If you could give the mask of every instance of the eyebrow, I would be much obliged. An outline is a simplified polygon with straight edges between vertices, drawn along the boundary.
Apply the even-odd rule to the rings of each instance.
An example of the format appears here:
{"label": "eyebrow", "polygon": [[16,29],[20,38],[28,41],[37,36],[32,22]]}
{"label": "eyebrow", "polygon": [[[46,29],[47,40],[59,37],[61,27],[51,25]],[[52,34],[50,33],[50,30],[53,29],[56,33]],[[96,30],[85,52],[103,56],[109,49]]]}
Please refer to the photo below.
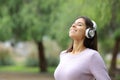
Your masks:
{"label": "eyebrow", "polygon": [[81,22],[74,22],[77,23],[81,23],[83,25],[85,24]]}
{"label": "eyebrow", "polygon": [[78,22],[78,23],[82,23],[83,24],[82,22]]}

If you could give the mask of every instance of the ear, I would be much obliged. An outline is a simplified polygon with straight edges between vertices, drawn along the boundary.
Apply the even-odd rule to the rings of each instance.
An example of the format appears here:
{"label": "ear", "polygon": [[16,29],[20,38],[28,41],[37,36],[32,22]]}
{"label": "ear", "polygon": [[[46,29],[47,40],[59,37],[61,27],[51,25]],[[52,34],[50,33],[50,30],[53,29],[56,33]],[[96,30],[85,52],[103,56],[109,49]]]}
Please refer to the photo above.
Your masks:
{"label": "ear", "polygon": [[88,28],[87,30],[86,28],[85,36],[90,39],[91,37],[92,39],[95,35],[95,30],[90,28]]}

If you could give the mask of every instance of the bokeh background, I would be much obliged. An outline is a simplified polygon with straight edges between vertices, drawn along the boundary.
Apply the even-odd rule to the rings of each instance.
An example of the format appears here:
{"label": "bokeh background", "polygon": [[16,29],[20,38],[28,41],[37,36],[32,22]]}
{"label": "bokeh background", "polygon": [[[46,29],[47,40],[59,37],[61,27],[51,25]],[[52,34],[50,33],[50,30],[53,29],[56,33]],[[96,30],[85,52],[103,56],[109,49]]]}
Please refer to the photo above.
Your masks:
{"label": "bokeh background", "polygon": [[87,16],[97,22],[98,43],[99,51],[105,62],[112,80],[120,80],[120,26],[120,0],[0,0],[0,80],[54,80],[53,74],[55,69],[59,62],[59,53],[67,48],[71,42],[71,40],[68,36],[68,31],[70,27],[74,21],[76,19],[80,16]]}

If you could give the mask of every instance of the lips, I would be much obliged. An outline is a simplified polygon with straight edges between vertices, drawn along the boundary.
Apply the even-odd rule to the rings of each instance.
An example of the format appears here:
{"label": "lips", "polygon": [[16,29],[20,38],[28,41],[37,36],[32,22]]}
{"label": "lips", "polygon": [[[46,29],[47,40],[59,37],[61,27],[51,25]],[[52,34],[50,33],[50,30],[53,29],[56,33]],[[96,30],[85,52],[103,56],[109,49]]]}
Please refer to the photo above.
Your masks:
{"label": "lips", "polygon": [[77,30],[73,29],[71,29],[70,32],[77,32]]}

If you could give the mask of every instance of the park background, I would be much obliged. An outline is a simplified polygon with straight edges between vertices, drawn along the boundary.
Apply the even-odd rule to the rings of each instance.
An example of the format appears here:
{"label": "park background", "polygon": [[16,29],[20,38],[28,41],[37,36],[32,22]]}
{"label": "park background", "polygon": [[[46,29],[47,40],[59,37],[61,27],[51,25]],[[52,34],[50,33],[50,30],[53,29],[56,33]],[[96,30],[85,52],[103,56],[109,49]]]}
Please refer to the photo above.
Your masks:
{"label": "park background", "polygon": [[97,22],[98,43],[99,51],[105,62],[112,80],[120,80],[120,56],[119,52],[120,50],[119,46],[120,42],[120,9],[119,11],[120,5],[120,0],[0,0],[0,80],[50,80],[54,80],[53,75],[55,69],[59,62],[59,53],[67,48],[71,42],[71,40],[68,35],[68,31],[70,27],[74,21],[76,19],[80,16],[87,16]]}

